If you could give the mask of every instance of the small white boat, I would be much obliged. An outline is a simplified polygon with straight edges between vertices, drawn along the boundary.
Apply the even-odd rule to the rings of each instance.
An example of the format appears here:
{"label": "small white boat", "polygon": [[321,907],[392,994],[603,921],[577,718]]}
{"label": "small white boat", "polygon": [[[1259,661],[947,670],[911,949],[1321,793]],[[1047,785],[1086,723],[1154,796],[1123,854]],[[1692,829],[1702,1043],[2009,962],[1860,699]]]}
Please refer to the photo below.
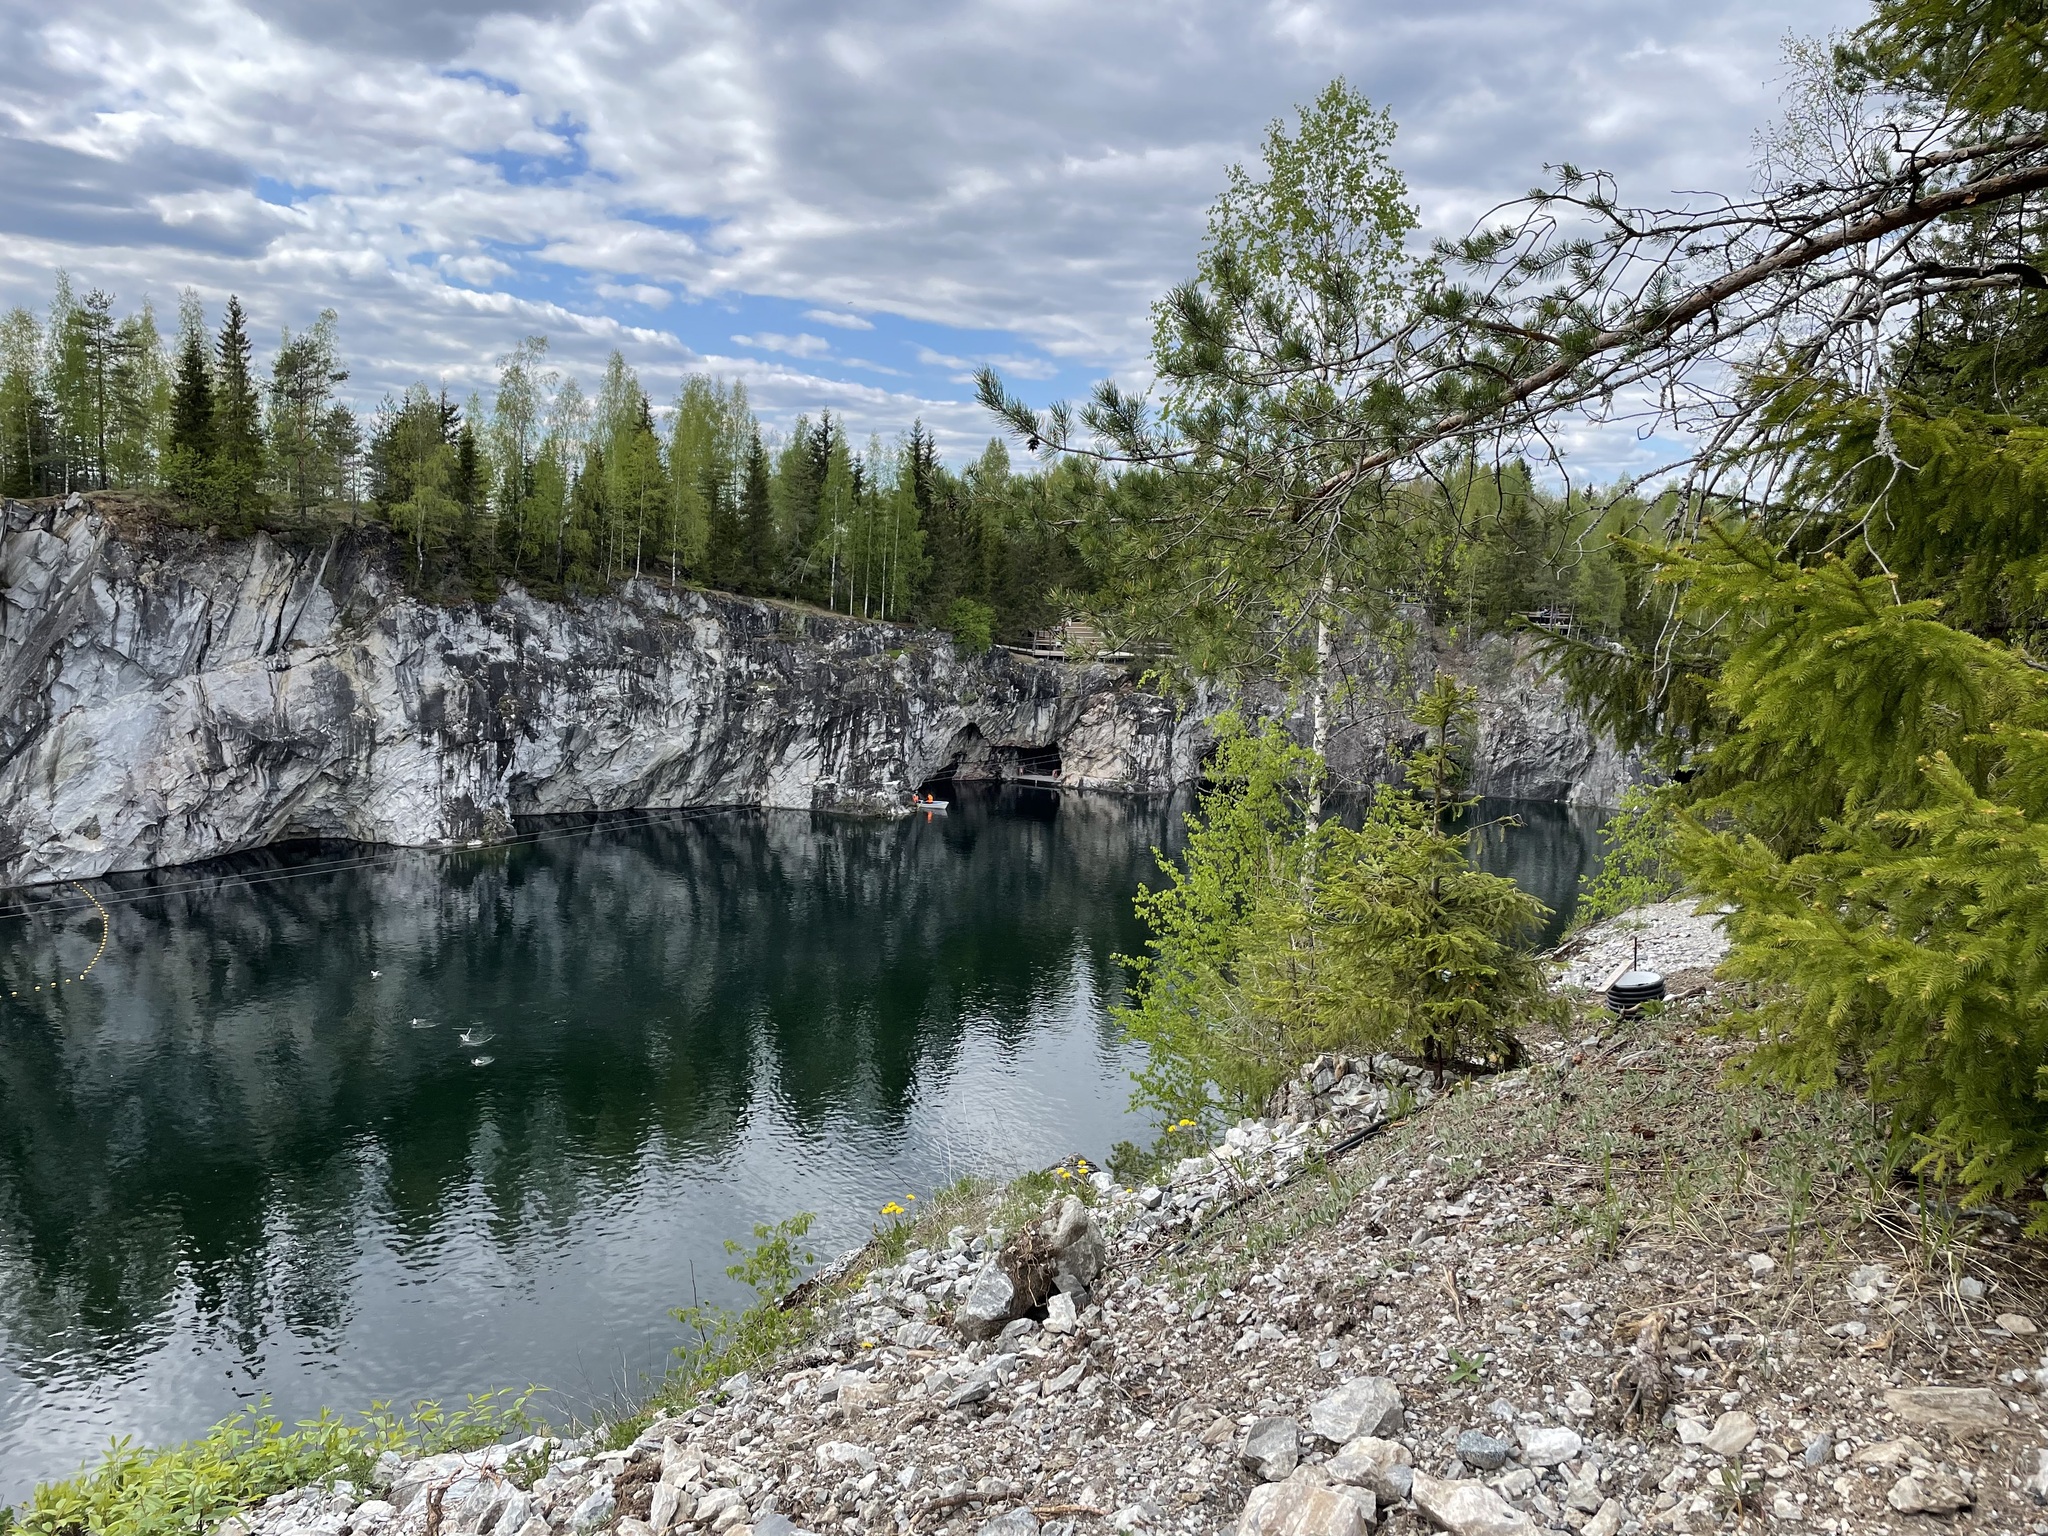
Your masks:
{"label": "small white boat", "polygon": [[913,809],[927,814],[944,813],[949,810],[948,802],[932,797],[913,797]]}

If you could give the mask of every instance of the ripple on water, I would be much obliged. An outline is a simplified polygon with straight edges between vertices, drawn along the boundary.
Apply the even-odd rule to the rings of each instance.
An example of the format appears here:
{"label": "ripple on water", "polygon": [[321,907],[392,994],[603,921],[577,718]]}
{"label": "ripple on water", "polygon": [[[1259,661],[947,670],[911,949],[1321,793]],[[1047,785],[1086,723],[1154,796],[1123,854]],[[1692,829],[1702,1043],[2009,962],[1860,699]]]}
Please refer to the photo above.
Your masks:
{"label": "ripple on water", "polygon": [[[1129,898],[1181,827],[1176,804],[1070,796],[1017,815],[1015,798],[966,791],[930,826],[738,812],[513,845],[459,867],[423,851],[322,871],[323,850],[275,851],[156,896],[112,904],[112,940],[89,982],[0,1017],[0,1098],[34,1106],[0,1165],[0,1504],[73,1469],[118,1433],[155,1443],[188,1437],[267,1393],[280,1416],[543,1382],[563,1412],[634,1387],[678,1342],[673,1306],[734,1298],[724,1241],[803,1209],[817,1213],[810,1246],[829,1255],[864,1238],[883,1204],[967,1173],[1008,1173],[1145,1134],[1128,1109],[1130,1057],[1106,1016],[1123,983],[1115,957],[1141,944]],[[64,940],[32,921],[0,930],[0,976],[24,974]],[[424,1036],[446,1018],[469,1021],[460,1039]]]}

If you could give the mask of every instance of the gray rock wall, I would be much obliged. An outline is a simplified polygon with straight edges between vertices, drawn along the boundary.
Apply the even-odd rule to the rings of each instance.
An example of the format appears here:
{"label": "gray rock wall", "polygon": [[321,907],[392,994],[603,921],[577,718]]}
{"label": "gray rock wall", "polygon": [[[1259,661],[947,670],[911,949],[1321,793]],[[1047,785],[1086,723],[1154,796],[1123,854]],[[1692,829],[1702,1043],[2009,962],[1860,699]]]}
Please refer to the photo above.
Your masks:
{"label": "gray rock wall", "polygon": [[1544,673],[1528,636],[1487,635],[1455,641],[1430,632],[1424,619],[1408,614],[1410,642],[1392,648],[1356,647],[1341,652],[1329,756],[1333,777],[1340,783],[1362,785],[1399,778],[1398,754],[1422,745],[1424,734],[1408,712],[1408,704],[1439,670],[1450,672],[1478,689],[1478,731],[1467,788],[1473,793],[1501,798],[1613,807],[1643,768],[1595,731],[1566,703],[1561,686]]}
{"label": "gray rock wall", "polygon": [[[375,532],[297,546],[269,538],[222,540],[76,499],[0,505],[0,887],[184,863],[305,835],[414,846],[491,837],[523,814],[727,804],[891,815],[931,777],[1048,774],[1073,787],[1157,793],[1194,780],[1218,697],[1206,690],[1178,704],[1134,687],[1119,669],[956,653],[947,636],[718,594],[635,583],[608,597],[549,603],[514,589],[490,605],[433,606],[406,595]],[[1479,675],[1485,694],[1476,787],[1487,794],[1604,803],[1619,795],[1623,765],[1571,715],[1512,645],[1441,662]],[[1332,755],[1345,777],[1381,778],[1405,735],[1392,673],[1345,704]]]}

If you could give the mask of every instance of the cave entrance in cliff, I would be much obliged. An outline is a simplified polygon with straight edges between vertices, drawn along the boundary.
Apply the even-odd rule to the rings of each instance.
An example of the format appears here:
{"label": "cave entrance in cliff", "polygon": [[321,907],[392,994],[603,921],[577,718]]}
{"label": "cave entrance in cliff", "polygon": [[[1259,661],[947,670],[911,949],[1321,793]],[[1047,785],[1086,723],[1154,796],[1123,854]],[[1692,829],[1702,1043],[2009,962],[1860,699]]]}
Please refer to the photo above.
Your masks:
{"label": "cave entrance in cliff", "polygon": [[961,780],[989,777],[984,766],[989,753],[988,745],[978,726],[970,724],[958,730],[948,745],[946,755],[939,768],[919,785],[917,795],[921,798],[933,797],[950,802],[956,798]]}

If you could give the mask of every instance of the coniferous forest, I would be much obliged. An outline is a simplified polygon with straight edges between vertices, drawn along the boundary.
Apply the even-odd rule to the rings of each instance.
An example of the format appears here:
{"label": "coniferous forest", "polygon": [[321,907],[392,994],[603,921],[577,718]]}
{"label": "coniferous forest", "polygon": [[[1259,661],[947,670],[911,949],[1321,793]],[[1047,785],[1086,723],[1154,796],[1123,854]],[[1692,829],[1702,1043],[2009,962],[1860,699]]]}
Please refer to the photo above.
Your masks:
{"label": "coniferous forest", "polygon": [[[1170,491],[1171,476],[1136,466],[1114,472],[1082,457],[1017,464],[999,438],[964,465],[948,464],[922,423],[860,442],[826,409],[774,429],[758,419],[742,382],[693,374],[670,401],[657,402],[618,351],[592,387],[551,365],[545,337],[519,338],[500,362],[495,391],[458,398],[419,382],[365,414],[352,405],[340,317],[330,309],[259,356],[255,321],[233,295],[213,314],[188,290],[169,336],[148,300],[120,315],[113,295],[59,277],[45,313],[17,307],[0,322],[0,493],[18,497],[109,490],[145,494],[181,521],[225,534],[318,532],[336,525],[379,522],[402,544],[408,582],[442,602],[489,598],[507,581],[546,595],[603,591],[629,579],[650,579],[800,601],[845,614],[943,626],[969,644],[1013,643],[1077,610],[1107,610],[1127,511]],[[1500,630],[1524,615],[1565,613],[1602,634],[1623,623],[1630,589],[1604,538],[1655,510],[1634,499],[1545,491],[1522,463],[1481,469],[1477,463],[1415,487],[1402,558],[1389,569],[1389,596],[1426,603],[1439,623]]]}

